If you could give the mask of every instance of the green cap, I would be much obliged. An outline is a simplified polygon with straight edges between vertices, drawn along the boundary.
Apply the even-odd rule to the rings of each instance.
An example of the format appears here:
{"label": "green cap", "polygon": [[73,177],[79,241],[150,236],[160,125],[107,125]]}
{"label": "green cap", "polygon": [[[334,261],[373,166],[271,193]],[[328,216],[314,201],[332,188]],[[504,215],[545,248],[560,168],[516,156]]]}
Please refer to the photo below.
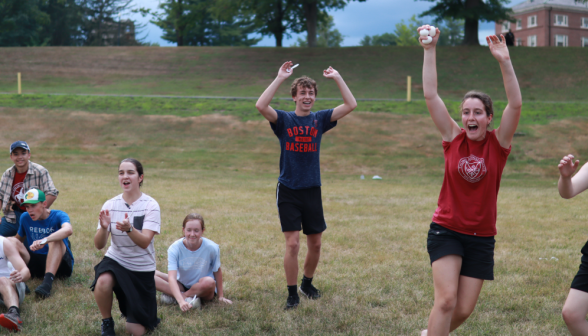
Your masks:
{"label": "green cap", "polygon": [[46,199],[44,192],[40,190],[36,189],[31,189],[25,193],[25,201],[21,203],[24,204],[35,204],[40,202],[44,202]]}

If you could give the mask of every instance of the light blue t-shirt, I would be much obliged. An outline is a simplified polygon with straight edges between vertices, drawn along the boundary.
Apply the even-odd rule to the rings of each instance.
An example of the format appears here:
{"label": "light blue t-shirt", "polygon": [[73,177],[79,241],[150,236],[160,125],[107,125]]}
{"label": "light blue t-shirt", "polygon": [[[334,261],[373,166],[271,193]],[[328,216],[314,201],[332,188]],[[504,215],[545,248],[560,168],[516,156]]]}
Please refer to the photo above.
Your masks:
{"label": "light blue t-shirt", "polygon": [[189,251],[183,243],[184,237],[176,241],[168,248],[168,272],[173,270],[177,271],[177,280],[189,288],[193,285],[198,282],[200,278],[207,276],[214,278],[213,272],[217,272],[221,265],[220,260],[220,250],[219,245],[208,239],[203,237],[201,246],[195,251]]}

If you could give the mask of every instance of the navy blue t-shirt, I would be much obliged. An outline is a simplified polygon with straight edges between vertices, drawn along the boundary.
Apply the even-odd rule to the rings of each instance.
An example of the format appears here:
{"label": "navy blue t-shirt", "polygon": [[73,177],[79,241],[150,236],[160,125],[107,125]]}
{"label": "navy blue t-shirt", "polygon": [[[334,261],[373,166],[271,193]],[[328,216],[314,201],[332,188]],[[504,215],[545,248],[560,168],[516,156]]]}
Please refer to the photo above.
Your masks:
{"label": "navy blue t-shirt", "polygon": [[323,134],[337,125],[337,121],[331,122],[331,117],[334,109],[322,110],[304,117],[297,116],[294,112],[288,112],[276,110],[278,117],[276,123],[269,123],[278,139],[279,138],[281,150],[280,161],[280,171],[279,182],[289,188],[294,189],[302,189],[321,186],[319,152],[320,154],[320,145]]}

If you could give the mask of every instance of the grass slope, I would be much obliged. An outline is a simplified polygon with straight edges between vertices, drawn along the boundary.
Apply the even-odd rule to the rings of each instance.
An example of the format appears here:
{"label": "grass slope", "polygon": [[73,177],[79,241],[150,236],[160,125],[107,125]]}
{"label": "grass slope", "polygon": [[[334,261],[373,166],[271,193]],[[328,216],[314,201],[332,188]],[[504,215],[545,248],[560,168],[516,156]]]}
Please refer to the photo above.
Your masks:
{"label": "grass slope", "polygon": [[[422,47],[363,47],[311,49],[299,48],[252,48],[196,47],[175,48],[137,47],[84,48],[42,47],[37,48],[0,48],[0,91],[16,91],[16,72],[23,73],[23,88],[25,92],[54,93],[159,94],[213,96],[259,96],[275,77],[279,65],[288,59],[301,64],[295,75],[308,75],[316,79],[319,85],[319,97],[340,97],[336,84],[322,78],[322,70],[331,65],[340,71],[357,98],[406,98],[406,75],[413,77],[413,97],[418,98],[422,93]],[[587,100],[588,78],[579,74],[588,67],[588,50],[580,48],[519,48],[511,48],[512,59],[521,85],[524,101],[541,100]],[[440,93],[442,97],[457,99],[472,88],[485,91],[498,100],[505,98],[499,66],[485,47],[440,47],[438,53]],[[288,84],[279,90],[279,96],[288,97]]]}

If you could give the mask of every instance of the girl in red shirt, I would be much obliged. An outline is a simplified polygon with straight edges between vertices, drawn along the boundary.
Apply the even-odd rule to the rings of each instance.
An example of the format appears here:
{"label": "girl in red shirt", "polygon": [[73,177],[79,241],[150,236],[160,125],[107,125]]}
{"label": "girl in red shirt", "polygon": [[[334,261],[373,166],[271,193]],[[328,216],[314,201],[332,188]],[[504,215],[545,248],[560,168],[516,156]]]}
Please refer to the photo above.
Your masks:
{"label": "girl in red shirt", "polygon": [[[445,161],[445,175],[436,210],[428,234],[427,247],[431,261],[435,292],[434,305],[429,318],[428,327],[421,335],[432,336],[446,336],[462,324],[473,311],[485,280],[493,280],[494,252],[497,198],[502,172],[509,154],[512,140],[520,118],[522,99],[518,83],[503,36],[490,36],[486,38],[491,52],[501,67],[508,104],[503,113],[500,127],[492,131],[487,131],[493,119],[492,101],[489,96],[481,92],[471,91],[466,94],[461,105],[462,128],[454,121],[437,92],[436,45],[440,32],[438,28],[431,44],[422,44],[427,37],[419,37],[424,51],[423,84],[424,94],[429,112],[442,137]],[[431,28],[427,24],[417,30]]]}
{"label": "girl in red shirt", "polygon": [[[562,311],[563,318],[572,336],[581,335],[588,335],[588,323],[585,318],[588,313],[588,241],[581,251],[582,254],[580,267],[575,277],[572,282],[570,290]],[[574,160],[574,155],[570,154],[563,157],[558,166],[560,173],[560,178],[558,184],[558,189],[562,198],[569,199],[574,197],[588,188],[588,165],[584,164],[577,174],[572,179],[572,176],[579,166],[579,160]]]}

